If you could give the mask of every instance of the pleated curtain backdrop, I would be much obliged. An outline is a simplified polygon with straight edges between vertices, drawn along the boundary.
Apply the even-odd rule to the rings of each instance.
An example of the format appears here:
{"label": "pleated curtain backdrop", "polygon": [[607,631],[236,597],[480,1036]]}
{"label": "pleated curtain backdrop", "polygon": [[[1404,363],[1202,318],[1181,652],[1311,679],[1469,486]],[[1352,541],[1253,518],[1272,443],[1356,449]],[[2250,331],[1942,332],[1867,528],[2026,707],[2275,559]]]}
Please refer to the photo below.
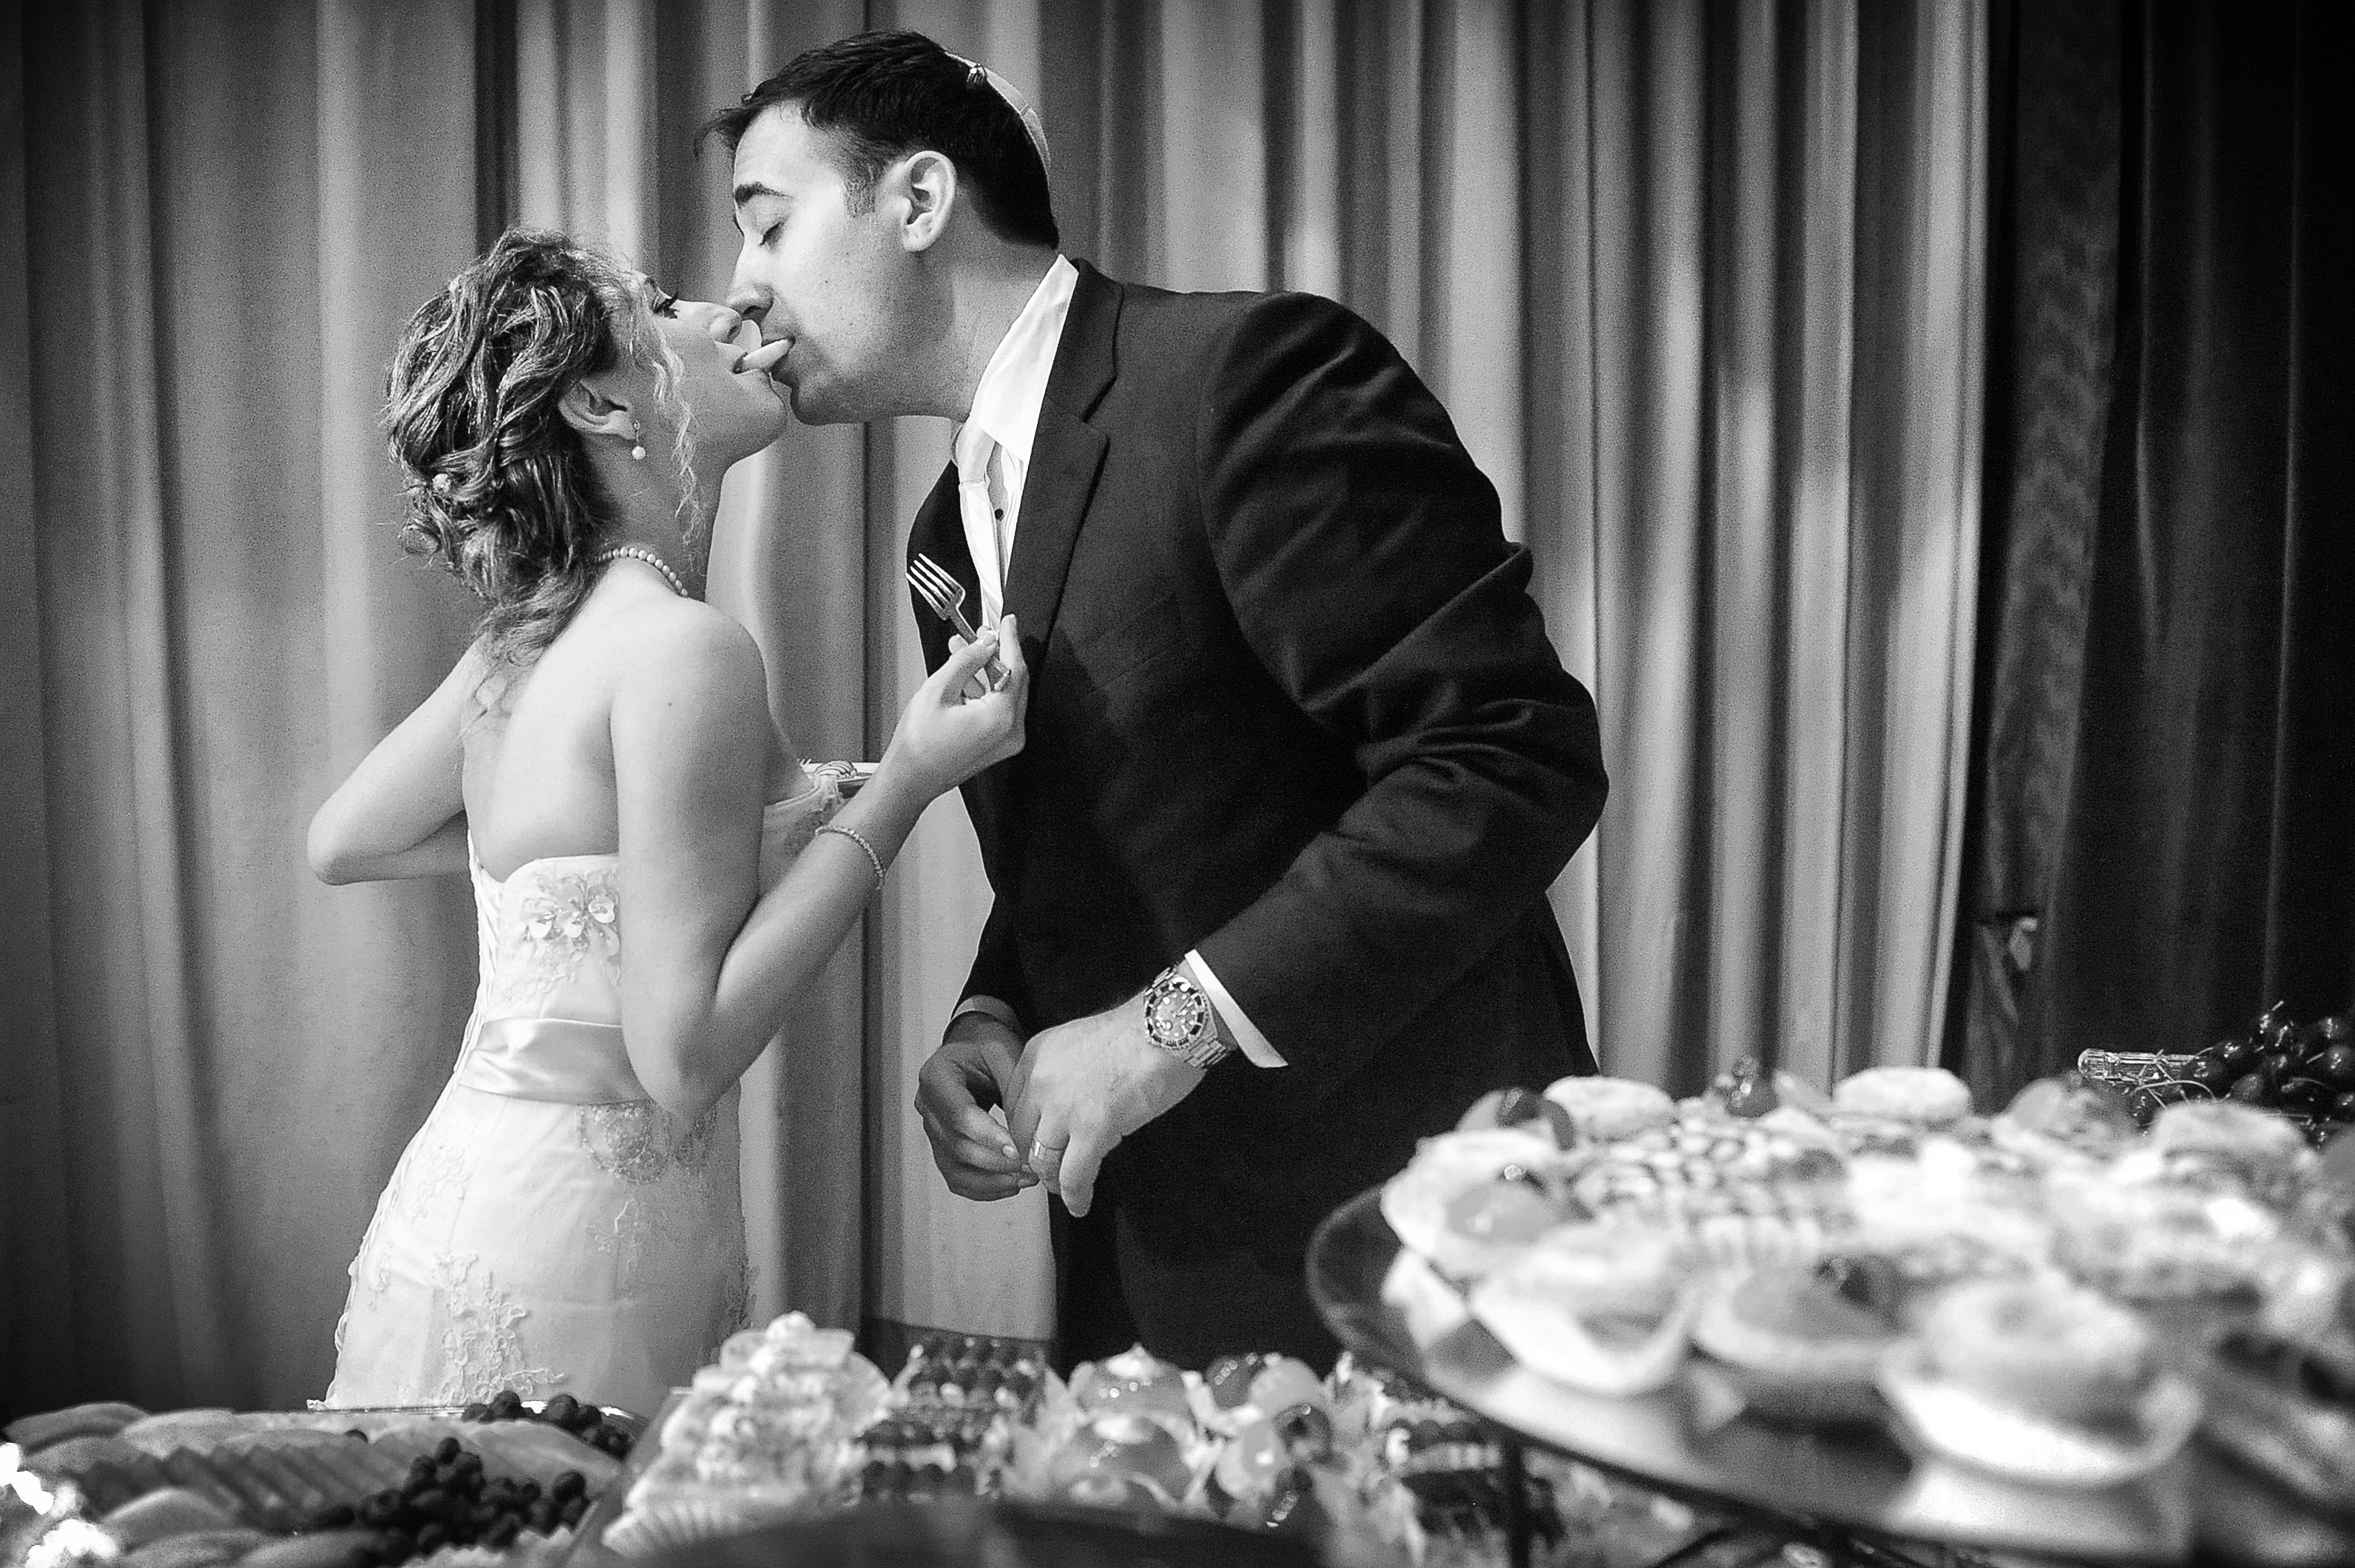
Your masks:
{"label": "pleated curtain backdrop", "polygon": [[[1931,1057],[1946,983],[1974,590],[1985,29],[1979,5],[1436,0],[981,4],[119,1],[8,12],[0,109],[27,151],[23,180],[0,187],[4,425],[5,540],[31,570],[8,581],[0,764],[23,805],[0,830],[6,1020],[4,1403],[21,1411],[79,1397],[285,1406],[324,1387],[346,1264],[380,1185],[447,1071],[473,987],[471,913],[456,883],[322,889],[302,864],[309,812],[463,646],[470,607],[392,548],[399,503],[372,420],[399,324],[508,217],[601,235],[686,293],[721,292],[733,253],[724,157],[690,152],[691,126],[802,48],[871,26],[917,27],[1029,90],[1048,124],[1066,248],[1123,278],[1180,288],[1307,288],[1346,300],[1384,328],[1441,394],[1538,560],[1540,595],[1566,662],[1596,691],[1614,791],[1602,827],[1556,891],[1606,1067],[1689,1091],[1740,1054],[1764,1054],[1815,1075]],[[749,1080],[745,1165],[760,1311],[799,1306],[827,1321],[1043,1336],[1052,1328],[1039,1200],[981,1208],[944,1192],[908,1106],[988,902],[960,806],[929,814],[868,920]],[[731,476],[718,525],[713,592],[760,640],[779,720],[807,756],[874,756],[920,670],[898,565],[907,522],[947,457],[947,426],[914,420],[789,434]]]}

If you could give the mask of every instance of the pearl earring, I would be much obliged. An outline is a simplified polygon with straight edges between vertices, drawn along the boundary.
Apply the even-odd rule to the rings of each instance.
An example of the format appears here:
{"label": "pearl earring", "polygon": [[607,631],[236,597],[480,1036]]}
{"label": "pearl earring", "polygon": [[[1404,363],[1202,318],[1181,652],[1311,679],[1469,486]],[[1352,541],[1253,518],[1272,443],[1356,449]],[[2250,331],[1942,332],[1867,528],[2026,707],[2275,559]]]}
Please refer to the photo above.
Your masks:
{"label": "pearl earring", "polygon": [[630,456],[634,461],[643,461],[646,454],[642,437],[634,433],[634,443],[630,451]]}

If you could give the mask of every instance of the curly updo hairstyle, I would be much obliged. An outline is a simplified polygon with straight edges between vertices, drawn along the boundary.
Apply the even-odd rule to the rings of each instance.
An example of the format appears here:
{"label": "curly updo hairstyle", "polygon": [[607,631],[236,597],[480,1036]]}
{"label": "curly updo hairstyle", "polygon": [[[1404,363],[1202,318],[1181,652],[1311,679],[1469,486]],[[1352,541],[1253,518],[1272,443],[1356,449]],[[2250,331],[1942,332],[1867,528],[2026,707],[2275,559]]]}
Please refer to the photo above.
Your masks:
{"label": "curly updo hairstyle", "polygon": [[657,400],[670,416],[684,508],[694,493],[685,415],[675,396],[679,364],[653,324],[638,278],[617,260],[559,233],[512,229],[411,316],[391,365],[384,419],[392,455],[403,470],[410,517],[400,536],[406,550],[441,562],[485,603],[477,632],[493,669],[527,667],[567,624],[596,580],[594,554],[614,521],[581,434],[562,417],[559,400],[583,379],[635,358],[653,366]]}

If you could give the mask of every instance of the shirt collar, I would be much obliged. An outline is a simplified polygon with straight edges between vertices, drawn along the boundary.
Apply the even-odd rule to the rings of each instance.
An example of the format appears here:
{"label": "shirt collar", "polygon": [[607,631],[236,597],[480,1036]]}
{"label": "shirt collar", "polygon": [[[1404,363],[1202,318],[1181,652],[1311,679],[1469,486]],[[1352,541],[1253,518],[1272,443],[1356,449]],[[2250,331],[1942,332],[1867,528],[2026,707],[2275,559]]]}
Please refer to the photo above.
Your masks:
{"label": "shirt collar", "polygon": [[1053,363],[1077,283],[1076,267],[1059,254],[995,350],[977,386],[971,411],[957,433],[956,443],[961,459],[980,449],[986,436],[1027,467]]}

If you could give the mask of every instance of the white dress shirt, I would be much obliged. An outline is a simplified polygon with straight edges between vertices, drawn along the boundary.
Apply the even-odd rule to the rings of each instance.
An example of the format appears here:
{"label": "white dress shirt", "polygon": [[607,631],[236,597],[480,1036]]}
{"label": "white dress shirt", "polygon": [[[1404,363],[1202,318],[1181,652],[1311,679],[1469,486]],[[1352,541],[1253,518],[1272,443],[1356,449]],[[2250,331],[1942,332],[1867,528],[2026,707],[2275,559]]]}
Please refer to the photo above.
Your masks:
{"label": "white dress shirt", "polygon": [[[981,625],[994,624],[1003,611],[1005,589],[1039,418],[1078,279],[1073,264],[1059,255],[992,355],[975,391],[970,413],[955,432],[953,450],[958,482],[960,514],[981,600]],[[1187,953],[1183,965],[1199,983],[1245,1057],[1261,1067],[1283,1067],[1286,1062],[1243,1013],[1198,951]],[[984,1011],[1019,1030],[1012,1010],[1000,998],[975,996],[962,1000],[955,1012]]]}

